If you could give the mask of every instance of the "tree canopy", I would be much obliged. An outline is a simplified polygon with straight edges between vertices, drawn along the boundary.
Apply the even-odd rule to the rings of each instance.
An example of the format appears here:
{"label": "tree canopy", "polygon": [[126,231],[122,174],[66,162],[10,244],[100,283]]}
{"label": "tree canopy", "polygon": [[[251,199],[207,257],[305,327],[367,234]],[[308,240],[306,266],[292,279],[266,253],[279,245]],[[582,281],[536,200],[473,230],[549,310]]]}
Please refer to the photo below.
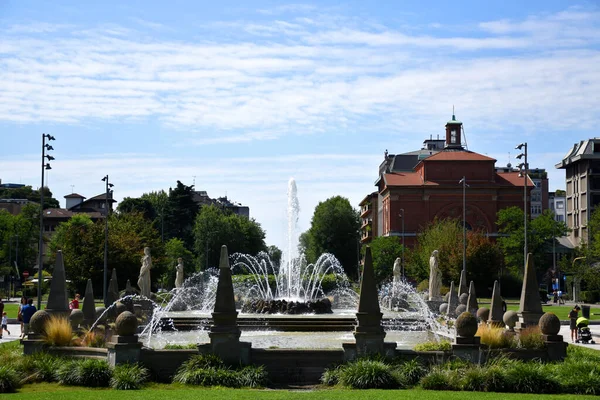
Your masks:
{"label": "tree canopy", "polygon": [[[402,245],[399,238],[391,236],[387,237],[380,236],[373,239],[370,244],[373,264],[376,280],[378,283],[393,277],[393,266],[396,259],[402,256]],[[367,247],[363,247],[363,255],[364,253],[364,249]]]}
{"label": "tree canopy", "polygon": [[335,196],[317,204],[311,222],[311,228],[300,237],[300,246],[304,246],[306,258],[310,262],[315,262],[322,253],[331,253],[338,259],[348,276],[354,279],[358,279],[359,237],[359,212],[352,207],[348,199],[340,196]]}
{"label": "tree canopy", "polygon": [[194,239],[193,231],[194,227],[194,220],[200,208],[198,204],[194,201],[194,186],[188,186],[177,180],[177,186],[173,189],[169,189],[168,201],[165,208],[164,223],[165,239],[177,238],[182,239],[188,249],[193,247]]}
{"label": "tree canopy", "polygon": [[7,210],[0,209],[0,267],[4,267],[4,274],[12,274],[12,270],[16,273],[14,266],[16,260],[19,267],[20,275],[25,269],[33,273],[33,267],[37,264],[39,225],[39,205],[35,204],[26,204],[18,215],[12,215]]}
{"label": "tree canopy", "polygon": [[[0,199],[25,199],[40,204],[40,190],[33,190],[31,186],[22,186],[24,187],[12,188],[0,188]],[[52,197],[52,193],[48,187],[43,187],[44,197],[44,209],[51,208],[59,208],[59,201]]]}

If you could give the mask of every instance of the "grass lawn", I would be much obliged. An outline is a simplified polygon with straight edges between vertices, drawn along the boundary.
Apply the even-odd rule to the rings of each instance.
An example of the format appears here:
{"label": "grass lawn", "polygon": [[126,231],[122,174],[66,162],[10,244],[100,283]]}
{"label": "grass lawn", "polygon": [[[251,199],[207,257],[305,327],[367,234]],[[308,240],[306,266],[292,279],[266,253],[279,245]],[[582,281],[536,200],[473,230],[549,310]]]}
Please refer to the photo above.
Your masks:
{"label": "grass lawn", "polygon": [[[560,306],[548,305],[543,305],[542,308],[544,312],[551,312],[557,315],[560,320],[568,320],[568,312],[572,309],[572,305],[564,305]],[[590,320],[600,320],[600,308],[591,308]],[[518,311],[519,305],[508,304],[506,309],[511,310]],[[580,310],[579,316],[583,316],[582,315]]]}
{"label": "grass lawn", "polygon": [[109,389],[88,389],[76,387],[67,387],[56,384],[43,383],[27,385],[14,394],[2,395],[7,399],[25,399],[30,400],[56,398],[63,400],[95,400],[99,398],[109,398],[116,400],[131,400],[140,399],[147,400],[173,398],[180,400],[206,398],[213,400],[247,399],[252,400],[271,400],[280,399],[291,400],[300,399],[305,400],[309,399],[356,400],[388,399],[419,400],[425,399],[454,400],[468,400],[505,399],[509,400],[526,399],[592,399],[596,396],[566,395],[533,395],[498,393],[471,392],[429,391],[419,389],[409,390],[342,390],[336,389],[298,390],[290,391],[286,390],[228,389],[217,388],[213,389],[189,387],[178,385],[153,384],[141,391],[120,391]]}

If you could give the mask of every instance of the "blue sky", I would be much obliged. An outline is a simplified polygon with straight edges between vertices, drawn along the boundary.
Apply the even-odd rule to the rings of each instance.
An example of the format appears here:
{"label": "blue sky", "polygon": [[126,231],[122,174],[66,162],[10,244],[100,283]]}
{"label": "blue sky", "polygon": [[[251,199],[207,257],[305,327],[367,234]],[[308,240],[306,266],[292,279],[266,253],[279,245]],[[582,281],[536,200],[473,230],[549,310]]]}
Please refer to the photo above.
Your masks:
{"label": "blue sky", "polygon": [[102,177],[109,173],[117,199],[173,186],[178,179],[216,197],[225,195],[250,207],[252,216],[266,228],[268,243],[284,247],[287,180],[296,178],[301,209],[300,230],[307,230],[316,203],[336,194],[348,197],[355,206],[371,190],[385,149],[394,154],[419,149],[424,139],[442,134],[455,105],[457,118],[464,122],[468,149],[494,157],[503,165],[516,155],[515,144],[529,142],[530,166],[548,169],[551,189],[564,188],[564,172],[553,167],[576,141],[599,135],[600,109],[600,8],[597,2],[547,1],[454,1],[363,1],[295,3],[266,1],[168,1],[87,2],[75,1],[29,2],[0,0],[0,180],[39,186],[41,132],[56,136],[53,167],[48,176],[50,188],[60,200],[72,190],[89,198],[103,191]]}

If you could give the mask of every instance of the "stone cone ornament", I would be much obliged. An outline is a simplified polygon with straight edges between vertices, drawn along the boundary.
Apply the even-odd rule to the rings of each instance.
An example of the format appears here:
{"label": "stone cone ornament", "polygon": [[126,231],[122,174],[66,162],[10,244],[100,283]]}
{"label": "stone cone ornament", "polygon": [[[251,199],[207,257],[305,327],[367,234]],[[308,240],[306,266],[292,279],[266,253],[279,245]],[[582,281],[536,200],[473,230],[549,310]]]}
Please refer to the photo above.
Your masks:
{"label": "stone cone ornament", "polygon": [[134,289],[132,288],[130,280],[128,279],[126,283],[125,291],[125,295],[133,295],[136,293]]}
{"label": "stone cone ornament", "polygon": [[543,315],[542,307],[539,294],[539,290],[533,258],[531,253],[528,253],[520,301],[518,314],[519,320],[516,325],[517,329],[522,329],[528,326],[537,325],[541,316]]}
{"label": "stone cone ornament", "polygon": [[68,302],[69,304],[66,286],[66,276],[64,266],[62,251],[60,249],[56,254],[56,261],[51,283],[46,309],[50,313],[63,313],[68,316],[70,312]]}
{"label": "stone cone ornament", "polygon": [[95,304],[93,291],[93,287],[91,279],[88,279],[85,292],[82,310],[84,315],[84,322],[87,326],[91,326],[96,319]]}
{"label": "stone cone ornament", "polygon": [[489,324],[497,324],[501,325],[503,322],[503,316],[504,314],[502,308],[502,300],[500,292],[500,286],[497,280],[494,283],[492,296],[489,316],[488,321]]}
{"label": "stone cone ornament", "polygon": [[479,307],[476,295],[475,286],[473,281],[471,281],[470,284],[469,289],[469,293],[467,303],[467,311],[473,314],[475,316]]}
{"label": "stone cone ornament", "polygon": [[118,287],[116,269],[113,268],[110,281],[109,282],[107,293],[107,297],[106,299],[105,306],[108,307],[119,299]]}
{"label": "stone cone ornament", "polygon": [[463,295],[461,294],[467,293],[468,295],[467,281],[466,272],[467,271],[463,270],[461,272],[458,290],[458,296]]}
{"label": "stone cone ornament", "polygon": [[237,325],[237,316],[231,272],[229,262],[227,246],[223,245],[221,249],[219,268],[219,277],[216,294],[213,316],[214,324],[211,328],[211,332],[220,331],[224,329],[239,332]]}
{"label": "stone cone ornament", "polygon": [[357,315],[358,323],[355,331],[355,335],[358,333],[369,333],[382,334],[382,341],[385,334],[381,324],[382,314],[380,310],[379,302],[373,266],[370,246],[367,246],[366,249],[362,276],[360,290],[359,302]]}
{"label": "stone cone ornament", "polygon": [[448,298],[448,310],[447,315],[450,317],[455,317],[456,315],[455,311],[457,306],[458,306],[458,297],[456,291],[455,292],[454,282],[452,281],[450,285],[450,288]]}

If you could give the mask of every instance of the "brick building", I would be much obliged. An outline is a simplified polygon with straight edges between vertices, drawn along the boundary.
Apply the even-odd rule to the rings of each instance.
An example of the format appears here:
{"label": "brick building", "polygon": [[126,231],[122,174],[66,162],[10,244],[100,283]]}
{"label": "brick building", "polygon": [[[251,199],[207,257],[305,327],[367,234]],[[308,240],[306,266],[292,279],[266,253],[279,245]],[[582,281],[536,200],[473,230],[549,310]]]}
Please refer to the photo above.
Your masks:
{"label": "brick building", "polygon": [[[499,210],[513,206],[523,208],[524,187],[527,183],[527,192],[528,208],[530,208],[530,194],[535,185],[530,178],[521,177],[518,171],[509,169],[505,172],[496,170],[495,159],[465,149],[462,144],[462,123],[453,117],[446,125],[446,137],[443,148],[434,140],[426,141],[431,147],[416,152],[406,153],[396,156],[385,153],[385,159],[380,168],[380,174],[375,184],[378,188],[376,202],[377,218],[376,224],[377,229],[372,236],[404,236],[407,246],[414,246],[417,234],[434,219],[455,218],[462,221],[463,211],[463,186],[459,182],[464,176],[468,186],[465,193],[466,207],[466,224],[469,229],[482,230],[492,237],[497,236],[496,218]],[[360,203],[366,210],[365,203],[369,196]],[[404,216],[404,229],[402,229],[402,216]],[[371,202],[375,204],[375,198],[371,196]]]}

